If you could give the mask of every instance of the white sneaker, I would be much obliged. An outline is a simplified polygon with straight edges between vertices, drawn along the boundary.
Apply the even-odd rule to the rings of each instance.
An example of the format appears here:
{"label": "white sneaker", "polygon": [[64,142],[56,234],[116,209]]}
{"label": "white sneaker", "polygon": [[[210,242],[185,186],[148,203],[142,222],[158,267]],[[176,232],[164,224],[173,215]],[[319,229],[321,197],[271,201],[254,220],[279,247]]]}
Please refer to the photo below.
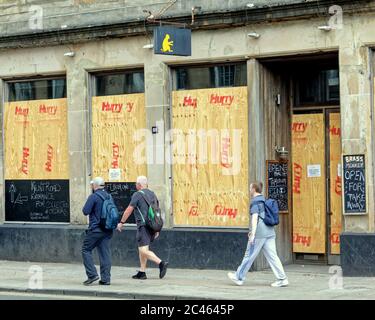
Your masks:
{"label": "white sneaker", "polygon": [[285,280],[278,280],[270,285],[273,287],[285,287],[289,285],[288,279],[283,279]]}
{"label": "white sneaker", "polygon": [[243,285],[243,281],[242,280],[238,280],[236,277],[236,274],[232,272],[229,272],[227,275],[229,279],[235,283],[236,285],[241,286]]}

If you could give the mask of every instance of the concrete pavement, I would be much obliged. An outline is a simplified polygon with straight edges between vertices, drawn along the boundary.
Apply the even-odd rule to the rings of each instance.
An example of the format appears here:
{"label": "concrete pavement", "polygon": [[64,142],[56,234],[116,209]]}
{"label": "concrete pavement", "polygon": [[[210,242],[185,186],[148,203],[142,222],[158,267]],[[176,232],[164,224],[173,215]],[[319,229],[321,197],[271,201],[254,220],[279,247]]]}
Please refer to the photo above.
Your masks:
{"label": "concrete pavement", "polygon": [[[147,274],[148,280],[134,280],[130,277],[137,271],[133,268],[117,267],[112,267],[112,286],[101,286],[97,285],[86,287],[81,284],[86,278],[83,266],[79,264],[43,263],[0,261],[0,292],[30,292],[38,294],[47,294],[71,296],[134,299],[250,299],[269,299],[274,300],[278,299],[295,300],[305,299],[309,300],[350,299],[375,299],[375,278],[347,278],[339,279],[328,266],[304,265],[287,265],[286,269],[290,284],[287,288],[273,288],[269,286],[274,280],[273,273],[269,270],[249,273],[247,280],[243,286],[239,287],[234,285],[227,277],[228,270],[197,270],[175,269],[171,265],[166,276],[162,281],[158,277],[158,268],[149,268]],[[39,289],[40,280],[43,286]],[[339,283],[343,284],[341,289]]]}
{"label": "concrete pavement", "polygon": [[[87,299],[87,297],[81,296],[56,295],[48,294],[43,294],[28,292],[18,292],[12,291],[14,292],[0,292],[0,301],[7,300],[82,300]],[[90,297],[90,300],[113,300],[113,298],[108,298]]]}

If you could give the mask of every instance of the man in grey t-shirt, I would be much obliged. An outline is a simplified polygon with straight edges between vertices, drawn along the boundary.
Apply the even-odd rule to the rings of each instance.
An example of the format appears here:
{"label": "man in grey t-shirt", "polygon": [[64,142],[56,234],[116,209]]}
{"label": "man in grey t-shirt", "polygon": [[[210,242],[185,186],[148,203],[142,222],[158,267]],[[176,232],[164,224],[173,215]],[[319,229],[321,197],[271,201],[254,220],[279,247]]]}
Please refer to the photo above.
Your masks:
{"label": "man in grey t-shirt", "polygon": [[240,266],[238,268],[236,273],[230,272],[228,274],[229,279],[238,285],[242,285],[245,279],[247,274],[256,258],[262,250],[271,268],[277,279],[278,280],[270,285],[274,287],[283,287],[288,285],[288,280],[276,251],[276,234],[273,226],[266,225],[263,220],[265,216],[265,199],[262,193],[263,184],[260,182],[255,182],[250,185],[250,192],[252,199],[250,209],[250,226],[249,239],[245,255]]}
{"label": "man in grey t-shirt", "polygon": [[159,202],[154,192],[148,189],[148,182],[146,176],[138,176],[136,183],[136,187],[138,191],[133,194],[129,205],[125,211],[120,222],[117,227],[117,230],[121,232],[123,226],[126,222],[129,216],[134,212],[137,228],[136,238],[138,245],[140,264],[140,269],[138,273],[132,277],[133,279],[146,280],[147,278],[145,270],[146,270],[147,260],[151,260],[159,266],[159,277],[162,278],[166,275],[168,264],[169,262],[163,261],[152,252],[149,248],[150,244],[159,236],[159,233],[155,233],[146,226],[145,219],[148,213],[149,207],[147,202],[151,204],[155,201]]}

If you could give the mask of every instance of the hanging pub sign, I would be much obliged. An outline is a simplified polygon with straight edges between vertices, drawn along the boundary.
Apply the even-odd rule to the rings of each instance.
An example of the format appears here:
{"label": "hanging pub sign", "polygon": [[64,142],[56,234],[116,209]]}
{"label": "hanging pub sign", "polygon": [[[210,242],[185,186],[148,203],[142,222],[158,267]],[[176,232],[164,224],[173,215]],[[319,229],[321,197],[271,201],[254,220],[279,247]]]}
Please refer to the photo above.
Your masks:
{"label": "hanging pub sign", "polygon": [[184,29],[173,27],[160,27],[162,26],[154,28],[154,53],[163,55],[186,56],[191,56],[191,29]]}

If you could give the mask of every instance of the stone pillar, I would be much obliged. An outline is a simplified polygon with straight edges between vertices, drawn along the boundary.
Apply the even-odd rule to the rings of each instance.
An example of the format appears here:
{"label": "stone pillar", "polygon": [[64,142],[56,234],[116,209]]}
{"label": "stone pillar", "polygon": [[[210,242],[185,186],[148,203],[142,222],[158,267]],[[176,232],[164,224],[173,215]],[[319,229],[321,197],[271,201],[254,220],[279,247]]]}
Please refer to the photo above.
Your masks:
{"label": "stone pillar", "polygon": [[87,197],[90,193],[89,183],[90,179],[90,169],[89,164],[91,153],[89,141],[90,126],[89,119],[88,92],[87,73],[83,66],[75,62],[75,58],[67,61],[66,65],[67,69],[67,89],[68,111],[68,128],[70,172],[70,220],[71,224],[87,224],[87,219],[82,213],[82,208]]}
{"label": "stone pillar", "polygon": [[[3,125],[1,125],[0,128],[0,136],[2,140],[0,151],[0,195],[4,195],[5,190],[4,169],[4,149],[5,147],[3,143],[4,139],[3,132]],[[0,114],[0,123],[3,124],[3,118],[4,102],[5,100],[3,95],[4,89],[4,81],[0,80],[0,99],[1,103]],[[0,202],[0,224],[4,222],[5,220],[5,197],[3,196]]]}
{"label": "stone pillar", "polygon": [[158,134],[152,134],[152,143],[148,142],[147,149],[149,162],[147,166],[147,171],[150,187],[157,195],[159,199],[162,212],[165,212],[165,227],[171,227],[173,220],[171,216],[172,203],[171,178],[171,166],[166,157],[170,156],[166,154],[165,135],[170,127],[170,90],[169,67],[162,62],[159,57],[150,52],[150,58],[145,60],[145,93],[146,115],[146,129],[151,132],[153,126],[158,126]]}
{"label": "stone pillar", "polygon": [[[256,59],[250,59],[247,63],[248,99],[249,113],[248,111],[249,119],[249,130],[248,134],[249,156],[249,185],[253,180],[258,181],[265,181],[265,163],[266,159],[265,148],[265,139],[266,135],[264,123],[264,110],[261,97],[261,90],[260,79],[261,67],[259,63]],[[264,257],[261,254],[255,261],[252,269],[259,270],[267,267],[267,263]]]}
{"label": "stone pillar", "polygon": [[370,243],[375,243],[374,204],[374,175],[373,152],[374,138],[372,90],[371,58],[370,49],[362,45],[350,37],[341,42],[339,57],[340,63],[340,83],[342,134],[342,151],[344,155],[359,154],[364,154],[366,161],[366,185],[367,211],[366,215],[344,215],[343,233],[341,236],[341,262],[344,275],[375,275],[375,256],[371,247]]}
{"label": "stone pillar", "polygon": [[264,123],[264,110],[261,97],[260,72],[261,67],[259,63],[256,59],[250,59],[247,63],[248,86],[249,112],[249,183],[253,180],[265,181],[265,163],[266,159],[265,150],[265,139],[266,135]]}

